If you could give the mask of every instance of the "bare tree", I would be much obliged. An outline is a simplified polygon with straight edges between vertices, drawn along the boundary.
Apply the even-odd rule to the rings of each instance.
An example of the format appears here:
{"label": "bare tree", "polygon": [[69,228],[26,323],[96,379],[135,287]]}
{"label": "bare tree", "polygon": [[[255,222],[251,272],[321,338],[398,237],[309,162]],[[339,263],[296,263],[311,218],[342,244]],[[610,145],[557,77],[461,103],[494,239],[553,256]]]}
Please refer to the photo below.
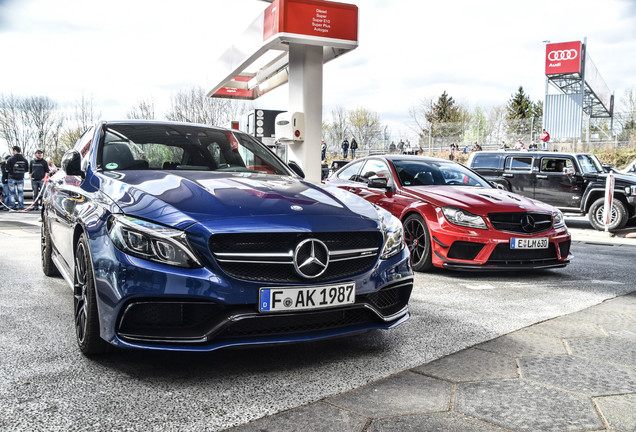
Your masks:
{"label": "bare tree", "polygon": [[221,98],[211,98],[206,96],[206,92],[198,85],[187,90],[181,91],[171,98],[171,107],[166,116],[168,120],[221,126],[226,124],[230,121],[236,119],[248,109],[248,105],[243,101]]}
{"label": "bare tree", "polygon": [[379,143],[382,138],[382,132],[378,114],[374,112],[369,111],[364,108],[357,108],[348,112],[348,117],[350,129],[353,137],[355,137],[360,147],[369,149],[374,145]]}
{"label": "bare tree", "polygon": [[127,112],[126,117],[129,119],[140,119],[151,120],[155,119],[155,108],[153,99],[142,99],[137,102],[137,104],[131,108],[131,110]]}
{"label": "bare tree", "polygon": [[325,135],[326,143],[330,151],[339,151],[339,144],[344,139],[347,134],[348,122],[348,114],[344,107],[338,106],[331,110],[331,121],[324,124],[323,129]]}
{"label": "bare tree", "polygon": [[89,98],[82,94],[81,98],[75,102],[72,111],[67,117],[64,128],[62,130],[56,146],[51,153],[56,164],[60,162],[63,155],[66,151],[74,146],[77,141],[90,127],[94,125],[102,114],[96,111],[92,95]]}
{"label": "bare tree", "polygon": [[12,95],[7,97],[3,96],[0,99],[0,135],[5,141],[7,145],[7,150],[16,145],[21,147],[23,153],[28,156],[34,153],[36,149],[41,149],[47,152],[51,150],[59,138],[63,122],[63,117],[54,101],[47,97],[17,97]]}

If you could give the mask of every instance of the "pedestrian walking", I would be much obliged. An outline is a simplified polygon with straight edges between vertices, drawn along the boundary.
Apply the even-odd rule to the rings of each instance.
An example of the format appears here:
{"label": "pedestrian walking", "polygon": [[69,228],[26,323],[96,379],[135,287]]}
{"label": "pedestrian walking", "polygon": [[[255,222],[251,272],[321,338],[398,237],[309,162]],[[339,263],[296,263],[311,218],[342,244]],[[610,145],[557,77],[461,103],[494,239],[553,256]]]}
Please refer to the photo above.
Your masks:
{"label": "pedestrian walking", "polygon": [[28,173],[29,164],[28,162],[21,153],[21,148],[18,146],[13,146],[13,155],[7,161],[8,182],[9,190],[8,205],[10,209],[20,210],[24,210],[24,197],[23,199],[24,181],[25,173]]}
{"label": "pedestrian walking", "polygon": [[342,153],[343,159],[346,159],[348,155],[349,143],[349,142],[346,137],[345,137],[342,143],[341,144]]}
{"label": "pedestrian walking", "polygon": [[38,149],[35,153],[35,159],[31,160],[29,166],[29,170],[33,193],[34,201],[31,210],[38,211],[41,204],[40,192],[42,191],[44,183],[44,179],[49,172],[49,166],[46,160],[43,159],[43,151]]}
{"label": "pedestrian walking", "polygon": [[324,161],[326,158],[326,144],[323,139],[321,146],[321,161]]}

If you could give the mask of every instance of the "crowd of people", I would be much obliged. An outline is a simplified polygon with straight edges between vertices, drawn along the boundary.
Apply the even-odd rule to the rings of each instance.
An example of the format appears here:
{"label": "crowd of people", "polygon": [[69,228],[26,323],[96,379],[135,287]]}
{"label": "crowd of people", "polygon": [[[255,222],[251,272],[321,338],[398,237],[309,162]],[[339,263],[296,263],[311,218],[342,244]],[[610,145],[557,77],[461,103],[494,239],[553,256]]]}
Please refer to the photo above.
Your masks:
{"label": "crowd of people", "polygon": [[[41,195],[46,177],[55,173],[57,169],[50,158],[44,159],[42,150],[36,150],[34,154],[34,158],[30,161],[25,158],[19,146],[12,147],[13,155],[6,155],[0,162],[0,167],[2,179],[2,202],[0,206],[0,211],[9,211],[13,210],[22,211],[27,210],[38,211],[41,204]],[[33,193],[34,202],[29,208],[25,209],[24,202],[24,183],[26,178],[31,182]]]}

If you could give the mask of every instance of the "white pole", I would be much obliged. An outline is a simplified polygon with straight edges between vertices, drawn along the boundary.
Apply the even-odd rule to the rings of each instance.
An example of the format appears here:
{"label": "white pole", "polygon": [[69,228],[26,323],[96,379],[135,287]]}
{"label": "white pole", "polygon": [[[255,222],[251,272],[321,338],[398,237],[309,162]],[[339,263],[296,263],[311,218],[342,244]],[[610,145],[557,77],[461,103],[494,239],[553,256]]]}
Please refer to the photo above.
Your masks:
{"label": "white pole", "polygon": [[605,232],[609,232],[609,226],[611,222],[611,217],[613,202],[613,194],[615,179],[613,172],[610,171],[606,179],[606,184],[605,193],[603,221],[605,228]]}

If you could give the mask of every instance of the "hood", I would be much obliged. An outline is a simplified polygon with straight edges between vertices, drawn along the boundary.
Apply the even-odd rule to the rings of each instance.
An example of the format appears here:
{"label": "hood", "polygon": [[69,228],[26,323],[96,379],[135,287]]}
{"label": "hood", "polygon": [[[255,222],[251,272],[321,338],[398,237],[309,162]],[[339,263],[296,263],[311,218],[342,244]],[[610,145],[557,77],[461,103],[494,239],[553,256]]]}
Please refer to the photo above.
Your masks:
{"label": "hood", "polygon": [[479,215],[486,215],[493,212],[517,212],[521,211],[536,212],[552,212],[556,209],[548,204],[510,192],[500,189],[463,186],[415,186],[407,189],[420,199],[440,207],[451,206],[463,209]]}
{"label": "hood", "polygon": [[370,225],[377,226],[378,214],[372,205],[357,196],[333,187],[320,187],[293,177],[262,174],[242,173],[195,172],[176,173],[164,171],[130,171],[126,172],[107,172],[99,174],[99,188],[114,201],[123,213],[158,222],[167,225],[183,228],[197,222],[227,219],[280,216],[325,218],[334,221],[345,218],[353,218],[364,227],[363,220],[373,221]]}

